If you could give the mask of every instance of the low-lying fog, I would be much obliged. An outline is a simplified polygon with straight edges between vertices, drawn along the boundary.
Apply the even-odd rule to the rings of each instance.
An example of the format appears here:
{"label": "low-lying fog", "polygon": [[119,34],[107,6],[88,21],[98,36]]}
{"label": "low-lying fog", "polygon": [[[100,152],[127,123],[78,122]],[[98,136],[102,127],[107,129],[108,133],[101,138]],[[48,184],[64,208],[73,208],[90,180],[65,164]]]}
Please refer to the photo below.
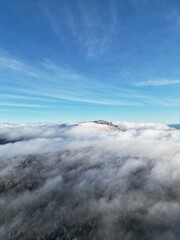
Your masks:
{"label": "low-lying fog", "polygon": [[85,123],[72,125],[60,124],[34,124],[22,125],[0,124],[0,239],[9,240],[65,240],[69,239],[82,240],[178,240],[180,235],[180,131],[161,124],[155,124],[117,123],[118,126],[96,123]]}

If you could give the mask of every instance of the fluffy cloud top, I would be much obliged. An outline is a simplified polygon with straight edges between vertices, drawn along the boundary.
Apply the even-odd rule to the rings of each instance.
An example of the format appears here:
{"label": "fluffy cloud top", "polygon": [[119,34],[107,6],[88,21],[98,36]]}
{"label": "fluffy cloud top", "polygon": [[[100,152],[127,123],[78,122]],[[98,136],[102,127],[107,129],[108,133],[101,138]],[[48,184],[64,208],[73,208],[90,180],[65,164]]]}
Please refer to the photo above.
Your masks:
{"label": "fluffy cloud top", "polygon": [[50,124],[14,125],[8,124],[0,125],[0,238],[9,240],[66,239],[92,239],[103,240],[107,239],[140,240],[174,240],[179,239],[180,209],[180,138],[179,131],[162,124],[150,124],[118,123],[119,128],[95,123],[85,123],[72,125]]}

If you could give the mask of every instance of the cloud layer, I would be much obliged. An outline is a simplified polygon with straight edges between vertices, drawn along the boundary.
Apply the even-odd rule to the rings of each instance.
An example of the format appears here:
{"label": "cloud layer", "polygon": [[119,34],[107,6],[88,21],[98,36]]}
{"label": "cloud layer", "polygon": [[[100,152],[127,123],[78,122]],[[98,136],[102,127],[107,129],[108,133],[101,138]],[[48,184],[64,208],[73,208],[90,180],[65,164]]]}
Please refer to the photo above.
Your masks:
{"label": "cloud layer", "polygon": [[150,124],[118,123],[120,129],[109,126],[91,123],[69,125],[51,124],[16,125],[6,124],[0,126],[0,238],[9,240],[56,239],[100,239],[151,240],[163,239],[170,240],[178,239],[180,232],[179,228],[180,220],[180,192],[179,188],[180,180],[180,138],[179,131],[162,124]]}

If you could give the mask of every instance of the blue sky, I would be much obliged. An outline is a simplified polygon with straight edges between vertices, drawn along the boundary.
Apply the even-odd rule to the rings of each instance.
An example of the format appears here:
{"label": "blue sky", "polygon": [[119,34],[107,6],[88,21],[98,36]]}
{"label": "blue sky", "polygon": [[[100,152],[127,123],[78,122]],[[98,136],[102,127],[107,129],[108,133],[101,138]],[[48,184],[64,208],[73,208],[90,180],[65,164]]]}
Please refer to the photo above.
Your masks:
{"label": "blue sky", "polygon": [[180,122],[180,10],[180,1],[156,0],[97,0],[31,0],[1,0],[0,5],[0,122],[72,121],[81,121],[99,119],[130,121]]}

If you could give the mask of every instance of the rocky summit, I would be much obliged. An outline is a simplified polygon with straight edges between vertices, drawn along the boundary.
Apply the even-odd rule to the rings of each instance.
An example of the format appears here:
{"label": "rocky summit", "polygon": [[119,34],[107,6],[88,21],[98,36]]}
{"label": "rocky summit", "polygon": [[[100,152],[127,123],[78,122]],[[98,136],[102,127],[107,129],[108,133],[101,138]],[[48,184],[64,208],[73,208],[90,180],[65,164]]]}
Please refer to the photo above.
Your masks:
{"label": "rocky summit", "polygon": [[118,125],[116,125],[111,122],[110,122],[103,120],[96,120],[92,122],[94,123],[104,125],[106,125],[114,128],[118,130],[121,130]]}

